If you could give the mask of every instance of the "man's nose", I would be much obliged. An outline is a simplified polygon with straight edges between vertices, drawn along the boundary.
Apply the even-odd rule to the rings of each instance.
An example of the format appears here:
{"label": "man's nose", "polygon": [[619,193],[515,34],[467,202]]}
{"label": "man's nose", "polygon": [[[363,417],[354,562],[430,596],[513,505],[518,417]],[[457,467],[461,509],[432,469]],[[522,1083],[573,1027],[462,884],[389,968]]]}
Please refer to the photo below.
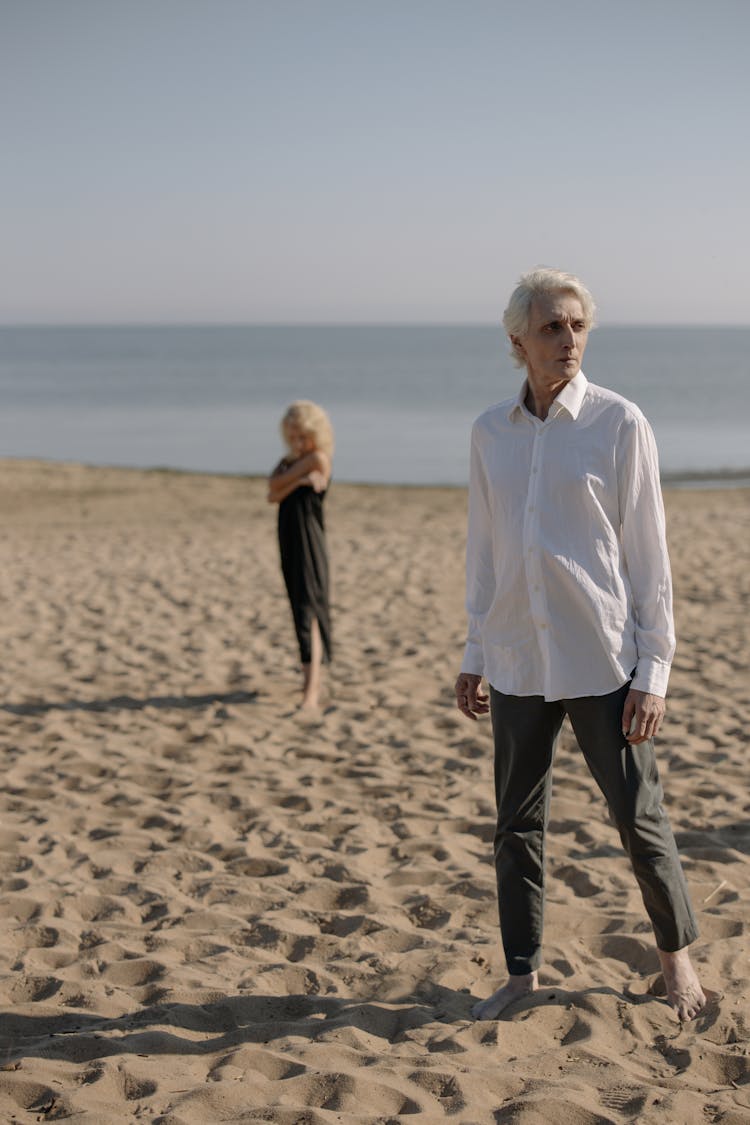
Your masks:
{"label": "man's nose", "polygon": [[575,345],[575,334],[572,325],[566,325],[563,337],[563,346],[567,348],[573,348]]}

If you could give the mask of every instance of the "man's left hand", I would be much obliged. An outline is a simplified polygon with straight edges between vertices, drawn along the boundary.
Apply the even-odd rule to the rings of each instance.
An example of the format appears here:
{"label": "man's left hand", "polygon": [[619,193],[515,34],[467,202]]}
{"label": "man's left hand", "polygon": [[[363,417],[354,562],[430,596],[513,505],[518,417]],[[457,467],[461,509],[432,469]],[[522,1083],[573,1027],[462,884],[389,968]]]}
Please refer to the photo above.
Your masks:
{"label": "man's left hand", "polygon": [[622,719],[622,727],[623,733],[628,742],[632,744],[638,744],[653,738],[659,730],[665,713],[665,698],[631,688],[625,701]]}

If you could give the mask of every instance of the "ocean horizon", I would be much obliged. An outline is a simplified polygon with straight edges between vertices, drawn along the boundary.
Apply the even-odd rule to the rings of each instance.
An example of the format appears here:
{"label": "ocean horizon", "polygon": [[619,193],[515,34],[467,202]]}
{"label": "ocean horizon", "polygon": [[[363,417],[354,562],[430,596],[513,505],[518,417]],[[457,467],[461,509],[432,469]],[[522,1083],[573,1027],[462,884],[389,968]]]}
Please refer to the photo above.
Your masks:
{"label": "ocean horizon", "polygon": [[[295,398],[314,398],[329,410],[336,433],[335,479],[361,483],[464,485],[467,479],[469,434],[473,419],[489,406],[516,393],[523,375],[512,364],[500,325],[14,325],[0,326],[0,392],[2,396],[2,455],[119,466],[264,476],[283,453],[277,425],[286,405]],[[614,389],[641,407],[655,430],[664,482],[737,484],[750,481],[750,326],[603,325],[592,332],[582,369],[589,380]]]}

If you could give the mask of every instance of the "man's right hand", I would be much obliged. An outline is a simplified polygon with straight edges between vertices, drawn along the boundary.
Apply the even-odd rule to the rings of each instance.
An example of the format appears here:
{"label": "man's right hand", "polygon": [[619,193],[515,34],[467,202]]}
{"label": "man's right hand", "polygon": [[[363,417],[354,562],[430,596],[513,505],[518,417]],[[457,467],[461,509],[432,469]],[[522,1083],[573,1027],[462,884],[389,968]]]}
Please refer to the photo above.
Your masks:
{"label": "man's right hand", "polygon": [[489,712],[489,696],[479,690],[482,678],[479,674],[460,673],[456,681],[455,688],[457,706],[461,713],[472,720],[476,720],[478,716]]}

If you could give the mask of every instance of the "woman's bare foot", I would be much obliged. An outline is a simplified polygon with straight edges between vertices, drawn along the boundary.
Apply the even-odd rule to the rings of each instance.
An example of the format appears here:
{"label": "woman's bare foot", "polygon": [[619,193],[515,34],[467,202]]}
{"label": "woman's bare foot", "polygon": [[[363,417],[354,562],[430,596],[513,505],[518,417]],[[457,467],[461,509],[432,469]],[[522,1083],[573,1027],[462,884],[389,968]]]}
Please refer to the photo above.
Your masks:
{"label": "woman's bare foot", "polygon": [[666,988],[666,1000],[673,1009],[681,1022],[695,1018],[705,1006],[706,998],[690,959],[687,946],[671,954],[657,949]]}
{"label": "woman's bare foot", "polygon": [[303,697],[299,709],[305,714],[316,713],[318,709],[321,684],[322,642],[317,619],[313,619],[311,626],[311,662],[302,665],[303,679]]}
{"label": "woman's bare foot", "polygon": [[538,987],[538,979],[536,971],[527,975],[509,976],[507,983],[496,991],[487,999],[476,1004],[471,1011],[472,1017],[476,1020],[494,1020],[503,1011],[518,999],[535,991]]}

